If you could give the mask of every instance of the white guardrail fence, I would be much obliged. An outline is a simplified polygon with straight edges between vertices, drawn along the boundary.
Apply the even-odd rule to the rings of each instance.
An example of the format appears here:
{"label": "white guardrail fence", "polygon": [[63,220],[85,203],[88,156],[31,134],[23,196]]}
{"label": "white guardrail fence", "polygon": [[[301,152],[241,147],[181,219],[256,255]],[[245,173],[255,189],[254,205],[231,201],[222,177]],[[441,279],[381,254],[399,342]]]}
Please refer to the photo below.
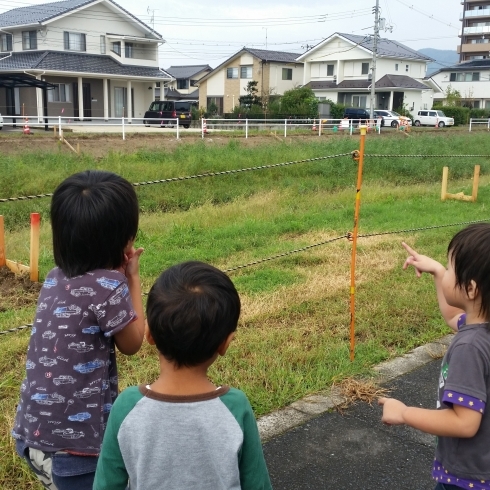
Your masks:
{"label": "white guardrail fence", "polygon": [[490,118],[472,118],[471,120],[470,118],[469,128],[469,132],[471,132],[473,127],[474,130],[475,129],[480,126],[486,127],[487,131],[490,131]]}
{"label": "white guardrail fence", "polygon": [[54,128],[59,135],[63,135],[63,131],[82,133],[121,133],[123,141],[128,133],[138,132],[142,133],[160,131],[160,128],[170,128],[179,140],[182,131],[200,133],[203,138],[212,131],[227,132],[242,132],[247,139],[251,131],[265,131],[279,133],[286,137],[289,133],[300,130],[308,130],[321,136],[324,132],[339,132],[352,135],[362,125],[367,125],[369,130],[379,133],[381,132],[381,119],[373,120],[333,119],[328,118],[316,119],[234,119],[212,118],[193,121],[189,129],[189,120],[184,121],[178,118],[154,119],[144,118],[130,118],[124,117],[104,119],[103,117],[93,117],[81,119],[60,116],[56,117],[39,118],[35,116],[4,116],[3,126],[21,129],[24,133],[29,134],[32,128],[50,130]]}

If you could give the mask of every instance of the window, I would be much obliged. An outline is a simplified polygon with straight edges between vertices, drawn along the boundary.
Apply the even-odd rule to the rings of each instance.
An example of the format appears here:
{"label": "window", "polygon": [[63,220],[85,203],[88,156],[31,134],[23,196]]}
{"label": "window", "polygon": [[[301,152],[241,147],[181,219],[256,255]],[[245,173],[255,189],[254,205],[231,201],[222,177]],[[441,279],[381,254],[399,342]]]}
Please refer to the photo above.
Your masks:
{"label": "window", "polygon": [[406,65],[406,67],[405,71],[408,72],[409,72],[409,65]]}
{"label": "window", "polygon": [[480,108],[480,101],[478,100],[479,101],[474,101],[473,104],[473,108],[478,109]]}
{"label": "window", "polygon": [[363,96],[353,95],[352,100],[352,106],[356,108],[366,108],[367,100],[367,96]]}
{"label": "window", "polygon": [[65,31],[64,34],[64,49],[72,51],[86,51],[86,38],[85,34],[69,32]]}
{"label": "window", "polygon": [[34,29],[33,31],[23,31],[22,34],[22,44],[23,50],[32,50],[37,49],[37,33]]}
{"label": "window", "polygon": [[282,68],[282,80],[292,80],[292,69],[290,68]]}
{"label": "window", "polygon": [[133,52],[133,43],[130,43],[126,42],[125,45],[125,57],[128,58],[133,58],[134,53]]}
{"label": "window", "polygon": [[51,90],[47,90],[48,98],[48,102],[70,102],[70,84],[54,84],[55,88]]}
{"label": "window", "polygon": [[216,110],[217,114],[222,114],[223,112],[223,97],[207,97],[207,106],[208,112],[211,108],[212,109]]}
{"label": "window", "polygon": [[480,73],[478,72],[473,72],[472,75],[472,81],[479,81],[480,79]]}
{"label": "window", "polygon": [[480,72],[470,72],[468,73],[460,72],[458,73],[451,73],[450,76],[450,81],[467,82],[475,81],[479,81],[480,79]]}
{"label": "window", "polygon": [[102,54],[106,54],[106,42],[105,37],[106,36],[102,35],[100,37],[100,53]]}
{"label": "window", "polygon": [[456,81],[456,78],[457,74],[455,73],[450,73],[450,81]]}
{"label": "window", "polygon": [[362,63],[361,74],[368,74],[369,72],[369,63]]}
{"label": "window", "polygon": [[112,45],[112,51],[116,54],[120,56],[121,54],[121,42],[117,41],[119,42],[113,42]]}
{"label": "window", "polygon": [[328,64],[327,67],[327,76],[333,76],[334,74],[334,65],[332,64]]}
{"label": "window", "polygon": [[227,78],[230,79],[238,79],[238,68],[227,68]]}
{"label": "window", "polygon": [[426,103],[424,103],[423,106],[424,109],[427,109],[428,108],[428,104]]}
{"label": "window", "polygon": [[485,103],[485,109],[490,109],[490,100],[486,100]]}
{"label": "window", "polygon": [[187,79],[177,79],[177,89],[188,89],[189,87],[189,80]]}
{"label": "window", "polygon": [[398,71],[399,67],[399,65],[397,62],[395,65],[395,71]]}
{"label": "window", "polygon": [[251,79],[252,77],[252,66],[241,66],[240,69],[240,78],[243,79]]}
{"label": "window", "polygon": [[12,51],[12,35],[10,34],[0,34],[0,51],[4,52],[8,51]]}

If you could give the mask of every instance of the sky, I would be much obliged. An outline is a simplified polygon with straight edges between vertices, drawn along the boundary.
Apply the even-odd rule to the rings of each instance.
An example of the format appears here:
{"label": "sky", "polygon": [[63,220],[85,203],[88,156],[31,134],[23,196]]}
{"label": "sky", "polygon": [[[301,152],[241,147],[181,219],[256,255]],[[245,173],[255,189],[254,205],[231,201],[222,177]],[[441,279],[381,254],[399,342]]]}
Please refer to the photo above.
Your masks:
{"label": "sky", "polygon": [[[244,47],[292,52],[301,54],[335,32],[341,32],[363,35],[373,32],[374,20],[372,10],[377,0],[158,0],[114,0],[119,4],[160,33],[166,41],[160,48],[160,67],[165,68],[178,65],[209,64],[213,69]],[[414,49],[430,48],[456,50],[461,23],[459,19],[462,12],[461,0],[379,0],[381,16],[391,31],[381,31],[380,36],[398,41]],[[15,7],[48,2],[45,0],[0,0],[0,13]]]}

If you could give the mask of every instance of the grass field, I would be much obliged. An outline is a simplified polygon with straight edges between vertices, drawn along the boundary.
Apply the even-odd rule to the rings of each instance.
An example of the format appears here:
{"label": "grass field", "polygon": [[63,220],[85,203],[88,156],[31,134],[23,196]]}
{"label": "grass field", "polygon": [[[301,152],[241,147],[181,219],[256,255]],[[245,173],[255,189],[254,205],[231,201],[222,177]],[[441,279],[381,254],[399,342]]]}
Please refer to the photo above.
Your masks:
{"label": "grass field", "polygon": [[[288,404],[306,394],[327,389],[333,381],[356,375],[369,375],[372,365],[448,333],[439,315],[431,279],[400,270],[405,256],[400,243],[402,239],[443,262],[448,241],[460,227],[386,235],[359,240],[357,268],[356,361],[349,362],[349,300],[350,242],[344,240],[229,273],[242,297],[243,311],[237,335],[227,355],[214,365],[210,374],[214,382],[235,385],[246,392],[258,416]],[[357,165],[350,157],[345,157],[237,174],[137,187],[142,212],[137,244],[146,248],[141,263],[143,290],[147,292],[156,276],[167,266],[187,259],[198,259],[226,269],[345,234],[352,229]],[[315,142],[277,141],[251,148],[232,138],[226,146],[214,147],[203,144],[184,144],[169,152],[142,150],[130,155],[114,151],[101,158],[38,152],[0,157],[0,198],[52,191],[65,176],[88,167],[112,170],[135,182],[276,163],[350,152],[358,148],[359,139],[338,137]],[[402,157],[392,158],[365,158],[360,224],[360,233],[383,232],[489,218],[490,159]],[[16,456],[9,434],[22,377],[29,331],[1,336],[0,381],[0,488],[38,488]],[[490,154],[490,140],[487,134],[477,133],[464,134],[447,132],[431,134],[368,136],[366,147],[367,154],[427,155],[442,154]],[[5,216],[8,258],[28,261],[28,234],[28,212],[39,211],[43,217],[40,266],[42,276],[53,266],[48,219],[49,198],[23,202],[0,203],[0,213]],[[146,344],[135,357],[119,356],[121,386],[150,381],[157,375],[156,356]],[[450,166],[450,191],[470,194],[474,163],[482,165],[478,202],[440,201],[440,184],[443,165]],[[0,330],[32,322],[34,305],[0,310]]]}

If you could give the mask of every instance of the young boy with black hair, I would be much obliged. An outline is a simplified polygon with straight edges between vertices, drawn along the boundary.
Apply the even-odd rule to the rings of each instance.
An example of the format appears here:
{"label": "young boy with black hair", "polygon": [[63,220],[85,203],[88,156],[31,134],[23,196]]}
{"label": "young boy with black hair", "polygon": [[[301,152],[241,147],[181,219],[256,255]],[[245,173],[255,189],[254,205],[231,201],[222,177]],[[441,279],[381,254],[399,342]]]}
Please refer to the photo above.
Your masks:
{"label": "young boy with black hair", "polygon": [[94,490],[125,490],[128,484],[131,490],[162,488],[176,490],[269,490],[271,485],[252,408],[243,392],[227,386],[216,387],[207,377],[208,369],[218,357],[225,354],[234,336],[240,312],[240,299],[233,284],[226,274],[211,266],[200,262],[185,262],[164,271],[152,287],[148,297],[146,338],[150,344],[156,345],[159,354],[160,375],[154,384],[128,388],[117,399],[111,411],[96,472]]}

